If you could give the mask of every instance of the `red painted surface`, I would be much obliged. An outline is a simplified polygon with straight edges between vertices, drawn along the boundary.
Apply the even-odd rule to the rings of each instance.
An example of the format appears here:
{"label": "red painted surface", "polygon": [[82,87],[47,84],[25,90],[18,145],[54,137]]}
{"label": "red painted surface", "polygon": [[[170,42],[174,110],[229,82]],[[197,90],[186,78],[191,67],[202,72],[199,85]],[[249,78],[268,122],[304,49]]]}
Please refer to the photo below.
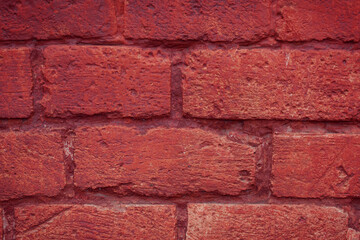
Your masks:
{"label": "red painted surface", "polygon": [[313,239],[318,240],[339,239],[358,240],[360,233],[360,104],[360,4],[358,0],[339,1],[271,0],[206,1],[198,0],[78,0],[16,1],[5,0],[0,2],[0,239],[15,239]]}

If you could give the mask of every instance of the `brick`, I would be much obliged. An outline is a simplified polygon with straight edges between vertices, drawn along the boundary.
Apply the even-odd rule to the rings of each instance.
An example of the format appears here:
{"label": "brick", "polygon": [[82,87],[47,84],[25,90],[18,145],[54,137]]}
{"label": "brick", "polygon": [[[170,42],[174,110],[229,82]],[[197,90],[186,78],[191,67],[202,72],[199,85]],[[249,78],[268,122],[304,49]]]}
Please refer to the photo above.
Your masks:
{"label": "brick", "polygon": [[3,209],[0,208],[0,239],[4,239],[3,234],[3,224],[4,214]]}
{"label": "brick", "polygon": [[65,174],[63,158],[63,148],[60,134],[53,132],[44,132],[32,130],[27,132],[0,132],[0,200],[5,200],[27,196],[36,195],[54,196],[58,194],[65,185]]}
{"label": "brick", "polygon": [[120,205],[115,208],[110,208],[92,205],[31,205],[22,207],[15,207],[15,219],[16,239],[120,239],[176,239],[175,224],[176,226],[175,205]]}
{"label": "brick", "polygon": [[351,228],[349,228],[347,234],[347,240],[360,240],[360,232],[357,231]]}
{"label": "brick", "polygon": [[74,181],[76,186],[83,188],[114,187],[120,194],[127,190],[138,194],[149,195],[172,196],[201,192],[216,192],[222,194],[235,195],[239,194],[244,190],[251,189],[254,184],[256,147],[252,147],[245,144],[234,142],[222,136],[199,129],[175,129],[157,128],[149,130],[146,134],[142,134],[138,131],[132,128],[117,126],[107,126],[92,128],[81,128],[76,130],[75,153],[75,161],[76,167],[74,175]]}
{"label": "brick", "polygon": [[257,205],[225,204],[188,204],[188,216],[187,239],[195,239],[199,240],[204,239],[208,240],[217,239],[239,239],[256,240],[260,239],[275,240],[295,239],[310,240],[332,240],[345,239],[347,231],[347,214],[336,208],[332,207],[323,207],[312,205],[265,205],[261,204]]}
{"label": "brick", "polygon": [[171,73],[170,60],[162,54],[160,50],[146,50],[134,47],[88,46],[48,46],[44,51],[45,60],[43,73],[46,79],[45,86],[46,91],[42,103],[45,107],[46,116],[55,117],[65,117],[71,115],[91,115],[105,113],[117,113],[124,117],[149,117],[170,114],[170,83]]}
{"label": "brick", "polygon": [[39,0],[27,1],[22,1],[4,0],[0,2],[0,21],[2,24],[0,28],[0,40],[17,40],[40,39],[53,39],[67,37],[75,37],[88,38],[105,36],[116,32],[116,19],[114,5],[112,0],[103,0],[97,1],[91,0],[69,1],[58,0],[46,1]]}
{"label": "brick", "polygon": [[360,51],[332,50],[316,51],[253,49],[241,49],[221,50],[198,49],[187,54],[185,61],[186,65],[183,69],[183,108],[185,115],[202,118],[243,119],[281,119],[304,120],[344,120],[359,119],[360,99]]}
{"label": "brick", "polygon": [[330,39],[344,41],[360,41],[360,5],[358,0],[351,0],[345,1],[337,0],[333,1],[311,0],[279,0],[278,15],[280,16],[276,21],[276,33],[278,39],[286,41],[296,41],[323,40]]}
{"label": "brick", "polygon": [[26,118],[30,116],[33,110],[33,106],[32,89],[33,85],[30,60],[30,49],[25,47],[21,47],[19,48],[1,48],[0,51],[0,118]]}
{"label": "brick", "polygon": [[275,134],[273,140],[272,192],[277,196],[282,196],[306,198],[331,197],[347,197],[351,196],[356,197],[360,197],[360,135],[352,134],[295,134]]}
{"label": "brick", "polygon": [[234,40],[242,42],[258,41],[268,36],[270,31],[270,0],[257,0],[225,1],[209,0],[205,1],[183,0],[167,1],[159,0],[127,0],[125,6],[125,20],[124,35],[129,38],[140,39],[173,40],[193,40],[198,39],[214,41],[232,41]]}

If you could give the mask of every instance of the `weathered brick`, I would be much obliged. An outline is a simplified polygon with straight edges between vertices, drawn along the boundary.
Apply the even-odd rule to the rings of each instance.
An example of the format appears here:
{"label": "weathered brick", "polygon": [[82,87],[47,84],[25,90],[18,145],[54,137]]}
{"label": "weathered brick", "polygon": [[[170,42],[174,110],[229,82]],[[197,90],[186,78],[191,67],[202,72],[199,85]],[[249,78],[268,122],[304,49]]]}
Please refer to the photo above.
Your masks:
{"label": "weathered brick", "polygon": [[32,88],[33,86],[31,69],[30,58],[31,49],[24,47],[18,48],[1,48],[0,51],[0,118],[24,118],[29,117],[33,110]]}
{"label": "weathered brick", "polygon": [[229,204],[188,204],[188,216],[187,239],[207,240],[218,239],[239,239],[256,240],[260,239],[275,240],[295,239],[310,240],[337,240],[346,238],[347,228],[347,214],[336,208],[332,207],[321,207],[313,205],[251,205]]}
{"label": "weathered brick", "polygon": [[46,80],[45,86],[46,92],[42,102],[45,107],[47,116],[64,117],[69,115],[78,114],[90,115],[104,113],[118,113],[125,117],[149,117],[157,115],[164,115],[170,113],[170,77],[171,73],[170,60],[162,54],[161,50],[146,50],[134,47],[88,46],[60,46],[48,46],[44,51],[45,60],[44,73]]}
{"label": "weathered brick", "polygon": [[191,52],[186,56],[186,65],[183,70],[183,108],[186,115],[203,118],[244,119],[290,119],[297,120],[301,119],[320,120],[341,120],[360,119],[360,51],[333,50],[315,51],[254,49],[230,50],[219,50],[199,49]]}
{"label": "weathered brick", "polygon": [[244,190],[249,189],[254,185],[255,165],[255,153],[257,148],[241,143],[234,142],[223,136],[197,129],[172,129],[158,128],[150,130],[143,135],[135,129],[117,126],[107,126],[92,128],[81,128],[76,131],[75,154],[75,161],[76,167],[74,175],[74,181],[76,186],[83,188],[118,187],[119,192],[130,191],[140,194],[151,195],[172,196],[197,192],[217,192],[223,194],[235,195],[239,194]]}
{"label": "weathered brick", "polygon": [[173,1],[165,0],[127,0],[125,6],[125,26],[124,33],[126,37],[138,39],[177,40],[189,40],[200,39],[214,41],[233,41],[233,40],[245,42],[252,41],[257,41],[268,36],[270,29],[270,0],[254,0],[228,1],[206,0],[208,1],[178,0]]}
{"label": "weathered brick", "polygon": [[2,23],[0,29],[0,40],[13,40],[42,39],[53,39],[65,37],[80,37],[85,38],[105,36],[116,32],[116,19],[113,0],[102,0],[98,1],[90,0],[78,0],[80,1],[60,0],[45,1],[41,0],[25,1],[2,0],[0,3],[0,22]]}
{"label": "weathered brick", "polygon": [[29,205],[31,206],[15,207],[15,219],[16,239],[120,239],[176,239],[175,224],[176,226],[175,205],[120,205],[115,208],[110,208],[91,205]]}
{"label": "weathered brick", "polygon": [[0,239],[3,239],[3,224],[4,214],[3,216],[4,212],[3,214],[3,209],[0,208]]}
{"label": "weathered brick", "polygon": [[360,232],[357,231],[351,228],[349,228],[347,234],[347,240],[360,240]]}
{"label": "weathered brick", "polygon": [[294,134],[275,134],[273,140],[272,192],[277,196],[286,196],[306,198],[327,197],[346,197],[351,196],[356,197],[360,197],[360,135],[350,134]]}
{"label": "weathered brick", "polygon": [[278,39],[288,41],[296,41],[319,40],[331,39],[345,41],[360,41],[360,5],[358,0],[349,0],[345,1],[337,0],[333,1],[311,0],[279,0],[279,17],[276,22],[276,31]]}
{"label": "weathered brick", "polygon": [[53,132],[37,131],[36,130],[25,132],[0,132],[0,200],[5,200],[40,194],[40,195],[53,196],[57,194],[65,185],[65,174],[63,158],[63,148],[60,134]]}

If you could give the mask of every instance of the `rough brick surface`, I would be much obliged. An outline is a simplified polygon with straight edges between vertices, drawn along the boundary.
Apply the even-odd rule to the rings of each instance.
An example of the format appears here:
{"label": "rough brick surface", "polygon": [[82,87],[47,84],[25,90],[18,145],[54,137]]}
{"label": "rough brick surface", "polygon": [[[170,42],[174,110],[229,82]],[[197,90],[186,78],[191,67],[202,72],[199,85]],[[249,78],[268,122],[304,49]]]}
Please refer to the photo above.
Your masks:
{"label": "rough brick surface", "polygon": [[0,118],[24,118],[29,117],[33,109],[33,102],[31,94],[33,86],[30,59],[30,49],[25,47],[18,48],[0,48]]}
{"label": "rough brick surface", "polygon": [[275,134],[273,142],[273,148],[272,187],[273,193],[277,196],[287,196],[307,198],[318,197],[347,197],[351,196],[360,197],[360,135],[330,134]]}
{"label": "rough brick surface", "polygon": [[184,40],[203,39],[213,41],[230,41],[234,40],[241,41],[257,41],[267,36],[270,31],[270,0],[262,0],[221,1],[213,0],[202,1],[184,0],[167,1],[159,0],[127,0],[125,7],[125,36],[131,38],[167,40]]}
{"label": "rough brick surface", "polygon": [[333,1],[311,0],[280,0],[278,4],[279,17],[276,22],[276,28],[277,38],[281,40],[290,41],[322,40],[331,39],[345,41],[360,41],[360,5],[358,0],[349,0],[345,1],[337,0]]}
{"label": "rough brick surface", "polygon": [[16,239],[120,239],[162,239],[167,240],[176,239],[175,224],[176,224],[175,211],[175,206],[169,205],[119,205],[115,208],[108,208],[92,205],[29,205],[31,206],[15,207],[15,225],[17,233]]}
{"label": "rough brick surface", "polygon": [[249,189],[254,183],[255,165],[255,156],[256,148],[229,140],[225,137],[198,129],[172,129],[158,128],[150,130],[144,135],[131,128],[112,126],[94,128],[82,128],[76,131],[75,154],[75,162],[76,166],[74,179],[76,186],[84,188],[91,188],[115,186],[119,186],[119,190],[130,190],[139,194],[152,195],[164,195],[169,196],[203,191],[234,195],[239,194],[243,190]]}
{"label": "rough brick surface", "polygon": [[255,50],[218,50],[201,49],[190,52],[186,57],[186,66],[183,70],[184,77],[183,86],[183,103],[184,113],[191,116],[205,118],[246,119],[299,119],[322,120],[340,120],[359,119],[360,99],[360,53],[341,50],[313,51],[285,50],[269,50],[263,49]]}
{"label": "rough brick surface", "polygon": [[360,240],[360,232],[357,232],[356,230],[349,228],[347,234],[347,240]]}
{"label": "rough brick surface", "polygon": [[346,238],[347,230],[347,214],[334,207],[321,207],[313,205],[240,205],[233,204],[229,205],[221,204],[189,204],[188,211],[189,216],[187,234],[187,239],[205,240],[220,239],[239,239],[256,240],[260,239],[275,240],[295,239],[310,240],[338,240]]}
{"label": "rough brick surface", "polygon": [[360,0],[0,0],[0,239],[180,239],[194,240],[229,239],[359,240],[360,222]]}
{"label": "rough brick surface", "polygon": [[65,185],[65,175],[63,157],[63,149],[60,134],[53,132],[36,131],[35,130],[26,132],[0,132],[0,200],[4,200],[37,194],[49,196],[55,196]]}
{"label": "rough brick surface", "polygon": [[4,217],[3,219],[4,215],[3,210],[4,209],[0,208],[0,239],[3,239],[3,221]]}
{"label": "rough brick surface", "polygon": [[64,117],[75,114],[90,115],[113,112],[118,113],[125,117],[147,117],[168,114],[170,110],[170,76],[171,72],[170,61],[158,50],[148,50],[132,47],[81,46],[50,46],[44,50],[45,62],[44,66],[45,86],[46,92],[42,102],[46,109],[47,116]]}
{"label": "rough brick surface", "polygon": [[43,0],[25,1],[2,0],[0,3],[0,22],[2,23],[0,29],[0,40],[12,40],[41,39],[53,39],[70,36],[73,37],[81,37],[85,38],[105,36],[116,32],[116,20],[114,6],[112,0],[101,0],[97,1],[89,0],[83,0],[77,1],[65,0],[41,1]]}

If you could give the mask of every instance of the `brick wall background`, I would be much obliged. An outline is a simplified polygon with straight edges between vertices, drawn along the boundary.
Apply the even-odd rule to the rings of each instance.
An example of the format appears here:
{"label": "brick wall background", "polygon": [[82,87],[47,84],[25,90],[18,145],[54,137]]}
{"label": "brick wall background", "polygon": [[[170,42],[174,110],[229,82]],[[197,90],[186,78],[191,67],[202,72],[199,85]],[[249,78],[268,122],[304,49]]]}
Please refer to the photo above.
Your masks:
{"label": "brick wall background", "polygon": [[298,239],[360,239],[360,0],[354,0],[206,0],[43,0],[1,0],[0,5],[0,232],[2,239]]}

